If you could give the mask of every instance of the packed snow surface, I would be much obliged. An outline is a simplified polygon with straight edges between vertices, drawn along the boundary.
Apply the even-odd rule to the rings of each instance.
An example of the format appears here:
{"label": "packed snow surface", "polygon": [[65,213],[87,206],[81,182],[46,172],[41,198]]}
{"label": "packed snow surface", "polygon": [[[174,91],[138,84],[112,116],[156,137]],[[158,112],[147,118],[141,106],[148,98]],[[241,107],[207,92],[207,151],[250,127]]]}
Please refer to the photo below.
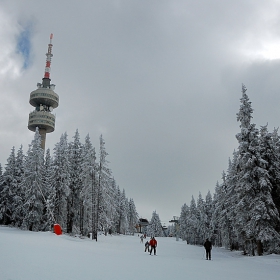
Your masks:
{"label": "packed snow surface", "polygon": [[94,279],[135,280],[151,279],[162,280],[179,279],[200,280],[204,279],[211,280],[267,280],[280,280],[280,255],[272,255],[256,257],[241,256],[241,252],[231,252],[222,248],[213,248],[211,261],[206,261],[203,247],[188,245],[182,241],[178,241],[174,238],[158,238],[157,257],[144,252],[144,243],[140,243],[140,239],[137,235],[133,236],[109,236],[99,235],[98,242],[87,239],[82,239],[65,235],[58,236],[50,232],[30,232],[8,227],[0,226],[0,280],[49,280],[53,279],[68,280],[90,280]]}

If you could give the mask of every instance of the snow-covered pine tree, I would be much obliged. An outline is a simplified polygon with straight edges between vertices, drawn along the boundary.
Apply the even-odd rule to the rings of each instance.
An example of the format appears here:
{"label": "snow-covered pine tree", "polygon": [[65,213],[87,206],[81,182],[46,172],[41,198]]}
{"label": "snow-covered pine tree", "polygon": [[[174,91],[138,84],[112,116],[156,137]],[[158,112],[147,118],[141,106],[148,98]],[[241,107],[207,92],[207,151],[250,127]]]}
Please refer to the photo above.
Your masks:
{"label": "snow-covered pine tree", "polygon": [[110,219],[108,214],[112,204],[112,195],[113,197],[112,188],[112,183],[111,179],[112,179],[111,171],[108,166],[108,162],[106,158],[108,154],[105,148],[105,142],[101,134],[100,139],[99,161],[98,172],[98,185],[97,208],[97,217],[96,221],[99,229],[105,231],[106,235],[108,231],[113,225],[113,220]]}
{"label": "snow-covered pine tree", "polygon": [[2,189],[0,195],[0,220],[2,224],[7,225],[11,224],[12,222],[12,217],[14,210],[14,203],[13,199],[17,188],[17,183],[15,171],[15,147],[12,147],[10,155],[7,160],[7,163],[2,178]]}
{"label": "snow-covered pine tree", "polygon": [[189,216],[187,222],[187,235],[189,239],[189,243],[192,244],[197,244],[198,232],[198,227],[197,229],[198,221],[198,212],[197,210],[196,203],[193,196],[192,197],[189,209]]}
{"label": "snow-covered pine tree", "polygon": [[188,244],[189,240],[188,239],[188,225],[189,211],[189,207],[185,202],[181,208],[181,212],[179,220],[180,227],[179,230],[179,235],[182,240],[186,240]]}
{"label": "snow-covered pine tree", "polygon": [[121,215],[122,217],[121,208],[121,192],[119,186],[116,186],[116,193],[115,200],[116,210],[115,225],[117,233],[121,234]]}
{"label": "snow-covered pine tree", "polygon": [[224,206],[223,205],[221,202],[222,201],[221,196],[222,198],[222,190],[221,186],[218,181],[216,184],[213,201],[213,213],[211,222],[211,226],[213,230],[213,234],[214,233],[212,237],[214,242],[214,245],[218,246],[222,246],[221,229],[221,216],[220,214]]}
{"label": "snow-covered pine tree", "polygon": [[84,206],[84,234],[92,233],[92,239],[97,237],[97,230],[95,220],[96,220],[97,200],[97,180],[96,176],[97,170],[95,149],[94,149],[90,140],[89,133],[85,139],[85,143],[82,148],[82,157],[81,172],[80,176],[82,184],[81,195],[80,193],[80,198]]}
{"label": "snow-covered pine tree", "polygon": [[117,232],[120,233],[119,230],[119,211],[120,207],[121,195],[119,188],[117,185],[114,177],[112,177],[110,181],[110,201],[112,201],[106,205],[109,207],[107,210],[108,215],[107,218],[110,222],[111,225],[110,226],[108,230],[110,234],[113,233]]}
{"label": "snow-covered pine tree", "polygon": [[74,141],[69,144],[69,167],[70,181],[69,188],[70,192],[67,199],[67,233],[73,233],[84,235],[84,206],[83,201],[80,196],[81,196],[82,184],[81,176],[80,176],[82,169],[82,145],[80,141],[80,136],[77,128],[74,137]]}
{"label": "snow-covered pine tree", "polygon": [[152,217],[150,222],[147,228],[148,235],[152,237],[160,237],[164,236],[162,228],[162,225],[158,214],[157,214],[155,210],[152,214]]}
{"label": "snow-covered pine tree", "polygon": [[222,176],[222,180],[223,180],[220,186],[219,201],[219,206],[217,210],[219,211],[219,228],[221,235],[221,240],[222,246],[229,249],[231,247],[232,241],[232,223],[230,219],[230,212],[231,208],[230,201],[230,195],[228,183],[225,172],[223,170]]}
{"label": "snow-covered pine tree", "polygon": [[237,209],[236,208],[236,204],[237,206],[239,200],[238,195],[236,192],[236,186],[238,181],[239,167],[237,164],[237,160],[238,154],[234,149],[232,161],[230,158],[229,162],[226,179],[226,183],[227,187],[226,192],[225,206],[227,210],[227,217],[229,221],[230,227],[232,230],[229,237],[229,241],[230,243],[231,249],[239,249],[239,244],[242,244],[242,240],[239,240],[240,238],[239,232],[237,230],[234,226],[234,221],[236,214]]}
{"label": "snow-covered pine tree", "polygon": [[261,244],[265,241],[274,241],[276,237],[279,238],[279,234],[275,230],[275,226],[279,219],[278,212],[272,200],[271,194],[272,186],[270,181],[268,172],[266,169],[267,162],[263,159],[261,155],[258,137],[259,133],[254,124],[251,123],[252,111],[251,103],[246,93],[246,88],[243,84],[242,91],[241,106],[237,118],[240,123],[241,132],[236,135],[239,145],[238,150],[237,165],[239,169],[237,184],[235,188],[239,201],[236,207],[236,214],[234,218],[234,225],[242,237],[245,251],[246,247],[250,250],[252,255],[254,255],[254,243],[257,242]]}
{"label": "snow-covered pine tree", "polygon": [[[109,207],[107,211],[108,215],[107,219],[110,221],[110,225],[108,229],[108,230],[110,234],[116,231],[116,226],[115,228],[116,223],[115,219],[117,214],[116,210],[117,208],[116,200],[117,192],[116,183],[114,178],[111,178],[110,183],[110,187],[109,191],[110,195],[110,203],[108,203],[108,207]],[[126,201],[127,206],[128,205],[128,201]],[[125,207],[128,208],[128,206]]]}
{"label": "snow-covered pine tree", "polygon": [[208,222],[205,207],[205,203],[200,192],[199,191],[199,196],[197,200],[198,221],[197,225],[198,237],[197,243],[201,245],[203,245],[205,241],[206,237],[207,239],[208,237],[209,232],[207,226]]}
{"label": "snow-covered pine tree", "polygon": [[54,152],[54,182],[55,198],[54,215],[55,219],[61,226],[65,232],[67,228],[67,198],[69,194],[70,175],[69,158],[69,153],[67,141],[67,133],[63,133],[60,139],[60,142],[55,145]]}
{"label": "snow-covered pine tree", "polygon": [[55,168],[54,170],[53,160],[50,153],[50,149],[47,149],[46,152],[44,165],[43,178],[43,183],[44,185],[43,192],[46,199],[46,204],[44,209],[43,224],[44,222],[43,229],[45,230],[49,230],[49,232],[52,228],[52,225],[56,222],[54,219],[54,212],[56,197],[55,189],[54,184]]}
{"label": "snow-covered pine tree", "polygon": [[125,201],[126,214],[125,212],[126,216],[126,228],[125,230],[126,234],[129,233],[129,200],[126,196]]}
{"label": "snow-covered pine tree", "polygon": [[128,220],[128,229],[130,234],[134,235],[135,232],[136,234],[136,225],[139,219],[139,218],[134,201],[132,198],[130,198],[129,203]]}
{"label": "snow-covered pine tree", "polygon": [[20,227],[22,223],[23,219],[23,213],[22,211],[25,194],[21,184],[24,178],[25,162],[25,157],[23,153],[23,146],[21,145],[17,153],[16,159],[15,162],[15,172],[16,186],[15,193],[13,198],[14,204],[14,209],[13,213],[12,218],[14,222],[15,226]]}
{"label": "snow-covered pine tree", "polygon": [[[276,232],[279,227],[280,223],[280,219],[275,218],[274,216],[280,217],[279,216],[279,212],[273,198],[274,190],[279,189],[280,185],[280,163],[277,144],[274,141],[275,137],[272,133],[268,133],[267,125],[261,127],[259,139],[260,155],[263,160],[263,164],[262,167],[266,169],[268,172],[269,177],[268,178],[271,184],[270,188],[262,191],[270,192],[266,194],[267,198],[266,203],[266,207],[268,208],[268,212],[270,216],[270,220],[271,226],[275,228]],[[267,244],[270,248],[266,248],[266,251],[271,252],[275,252],[275,245],[274,243],[278,241],[276,239],[275,242],[271,242]],[[259,241],[258,244],[258,255],[262,254],[263,248]],[[275,213],[276,210],[278,213]]]}
{"label": "snow-covered pine tree", "polygon": [[[278,129],[274,129],[273,133],[272,134],[272,142],[273,148],[275,155],[275,161],[272,162],[273,166],[274,167],[269,170],[270,175],[271,174],[275,173],[272,176],[273,181],[272,182],[272,198],[277,209],[280,215],[280,169],[279,165],[280,159],[280,138],[278,134]],[[277,232],[280,233],[280,225],[279,222],[276,228]]]}
{"label": "snow-covered pine tree", "polygon": [[120,193],[119,186],[117,186],[114,176],[111,180],[112,198],[112,205],[110,205],[111,209],[112,209],[112,213],[110,213],[110,219],[112,220],[112,224],[110,228],[110,233],[114,233],[119,232],[118,222],[119,214],[118,210],[120,201]]}
{"label": "snow-covered pine tree", "polygon": [[213,203],[212,196],[210,192],[210,190],[208,190],[208,192],[205,198],[205,212],[207,219],[205,227],[206,226],[207,235],[208,237],[212,237],[213,233],[213,229],[211,225],[211,222],[213,214]]}
{"label": "snow-covered pine tree", "polygon": [[42,229],[42,220],[45,204],[43,195],[42,190],[44,186],[43,183],[43,178],[42,178],[44,166],[44,151],[41,147],[41,137],[38,128],[36,128],[34,139],[29,146],[25,162],[24,171],[24,176],[21,185],[25,193],[24,203],[23,208],[23,219],[22,228],[27,229],[31,231],[38,231]]}
{"label": "snow-covered pine tree", "polygon": [[125,194],[125,190],[123,189],[122,193],[121,191],[120,204],[120,233],[122,234],[126,234],[128,230],[128,221],[127,217],[128,217],[127,199]]}

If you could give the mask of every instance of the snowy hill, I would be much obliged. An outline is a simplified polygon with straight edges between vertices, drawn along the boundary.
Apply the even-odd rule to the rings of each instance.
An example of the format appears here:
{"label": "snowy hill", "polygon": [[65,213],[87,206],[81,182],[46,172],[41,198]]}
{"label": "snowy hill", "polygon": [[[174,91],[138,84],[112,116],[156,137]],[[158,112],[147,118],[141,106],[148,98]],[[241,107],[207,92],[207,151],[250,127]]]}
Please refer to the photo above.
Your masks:
{"label": "snowy hill", "polygon": [[274,255],[259,257],[243,257],[240,252],[232,252],[219,248],[212,248],[212,261],[206,261],[203,247],[189,245],[181,241],[176,242],[175,238],[157,238],[158,242],[157,256],[152,256],[144,252],[144,245],[137,236],[99,236],[98,242],[87,239],[76,238],[65,235],[57,236],[50,232],[31,232],[0,226],[0,280],[47,280],[56,279],[65,280],[120,279],[125,280],[131,279],[135,280],[150,279],[164,280],[171,279],[180,279],[199,280],[203,279],[214,280],[259,280],[263,279],[280,280],[280,256]]}

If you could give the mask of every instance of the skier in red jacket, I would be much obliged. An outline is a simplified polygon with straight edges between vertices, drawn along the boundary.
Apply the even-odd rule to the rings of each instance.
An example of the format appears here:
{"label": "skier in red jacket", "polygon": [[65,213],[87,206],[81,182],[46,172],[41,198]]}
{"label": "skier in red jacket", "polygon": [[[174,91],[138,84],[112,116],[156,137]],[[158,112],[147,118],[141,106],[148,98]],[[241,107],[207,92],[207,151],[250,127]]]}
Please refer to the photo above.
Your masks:
{"label": "skier in red jacket", "polygon": [[149,243],[151,247],[150,252],[150,256],[152,252],[152,250],[154,250],[154,255],[156,255],[156,251],[157,243],[156,239],[153,237],[152,237]]}

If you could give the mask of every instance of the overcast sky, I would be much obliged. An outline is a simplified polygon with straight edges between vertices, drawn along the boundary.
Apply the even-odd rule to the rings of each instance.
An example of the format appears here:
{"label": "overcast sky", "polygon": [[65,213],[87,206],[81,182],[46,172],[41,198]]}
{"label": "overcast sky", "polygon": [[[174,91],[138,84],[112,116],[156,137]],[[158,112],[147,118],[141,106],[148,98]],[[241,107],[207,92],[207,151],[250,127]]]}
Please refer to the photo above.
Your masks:
{"label": "overcast sky", "polygon": [[216,182],[220,181],[222,171],[228,169],[228,160],[238,146],[235,136],[239,131],[239,124],[236,119],[240,104],[242,82],[246,85],[248,94],[254,110],[252,121],[259,127],[268,123],[269,131],[280,125],[280,1],[246,0],[225,1],[219,0],[162,0],[154,1],[110,0],[91,1],[17,0],[0,0],[0,32],[1,44],[0,61],[1,111],[0,134],[0,162],[4,168],[13,145],[17,151],[22,143],[25,153],[35,134],[27,129],[28,115],[34,109],[29,103],[29,96],[43,76],[50,33],[53,33],[53,58],[51,68],[52,83],[56,84],[56,91],[60,98],[59,107],[53,111],[56,115],[56,131],[47,135],[46,146],[52,150],[63,132],[68,132],[68,140],[72,141],[76,128],[80,133],[82,143],[88,132],[97,151],[99,147],[99,135],[103,135],[111,169],[118,185],[126,191],[127,197],[133,198],[140,216],[150,219],[153,211],[157,211],[163,223],[167,223],[174,215],[179,216],[183,203],[189,204],[192,194],[196,200],[200,191],[204,198],[208,191],[214,193]]}

